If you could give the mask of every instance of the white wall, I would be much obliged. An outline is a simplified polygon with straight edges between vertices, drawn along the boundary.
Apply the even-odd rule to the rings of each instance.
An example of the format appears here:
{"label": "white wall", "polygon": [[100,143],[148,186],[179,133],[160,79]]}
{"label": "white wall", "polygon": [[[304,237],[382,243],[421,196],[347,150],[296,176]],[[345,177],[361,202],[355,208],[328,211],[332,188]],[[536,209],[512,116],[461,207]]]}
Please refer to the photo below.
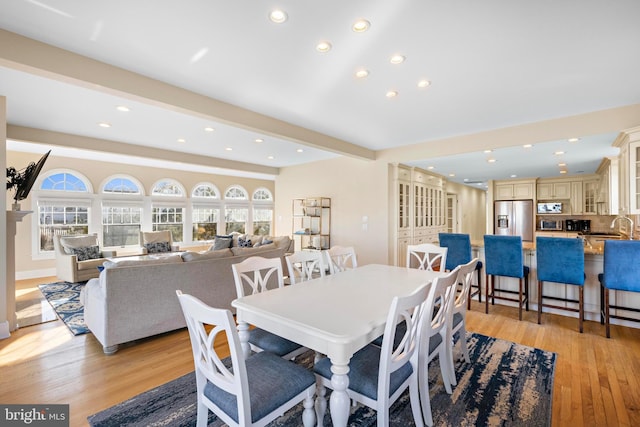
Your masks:
{"label": "white wall", "polygon": [[486,211],[487,195],[486,191],[457,183],[447,182],[446,191],[449,194],[456,194],[458,199],[458,216],[460,219],[458,232],[470,234],[471,240],[482,240],[484,235],[486,220]]}
{"label": "white wall", "polygon": [[[0,273],[0,301],[0,334],[4,324],[8,333],[7,312],[8,314],[6,301],[7,297],[7,290],[6,275],[5,275],[7,264],[6,265],[7,254],[6,250],[7,246],[6,217],[6,196],[0,198],[0,230]],[[0,95],[0,141],[2,141],[5,148],[6,146],[6,98]],[[6,158],[6,149],[0,150],[0,164],[6,169],[7,165]],[[6,186],[3,186],[3,191],[5,195],[7,194],[6,190]]]}
{"label": "white wall", "polygon": [[[345,157],[292,167],[283,168],[276,180],[276,227],[278,234],[292,234],[292,202],[293,198],[316,197],[330,197],[332,202],[331,221],[331,245],[354,246],[357,252],[359,264],[379,263],[388,264],[388,230],[389,214],[388,175],[387,164],[383,162],[358,160]],[[367,231],[363,230],[363,219],[366,215],[366,225]]]}

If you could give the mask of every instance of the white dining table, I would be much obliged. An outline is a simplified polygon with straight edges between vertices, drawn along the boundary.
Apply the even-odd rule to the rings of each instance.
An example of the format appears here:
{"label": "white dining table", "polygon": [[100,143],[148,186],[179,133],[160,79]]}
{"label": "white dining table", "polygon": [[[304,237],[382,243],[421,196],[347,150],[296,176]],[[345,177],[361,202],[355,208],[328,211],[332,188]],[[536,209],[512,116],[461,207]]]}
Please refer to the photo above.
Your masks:
{"label": "white dining table", "polygon": [[[332,392],[330,398],[330,408],[333,426],[346,426],[349,417],[350,401],[346,391],[349,384],[349,361],[353,354],[383,333],[389,309],[394,297],[410,294],[423,284],[430,283],[443,273],[376,264],[370,264],[358,268],[269,291],[240,298],[233,301],[232,306],[236,309],[239,334],[245,358],[251,353],[248,338],[249,324],[253,325],[298,343],[330,358],[332,365]],[[318,419],[318,425],[322,425],[322,419]],[[323,395],[316,398],[323,399]]]}

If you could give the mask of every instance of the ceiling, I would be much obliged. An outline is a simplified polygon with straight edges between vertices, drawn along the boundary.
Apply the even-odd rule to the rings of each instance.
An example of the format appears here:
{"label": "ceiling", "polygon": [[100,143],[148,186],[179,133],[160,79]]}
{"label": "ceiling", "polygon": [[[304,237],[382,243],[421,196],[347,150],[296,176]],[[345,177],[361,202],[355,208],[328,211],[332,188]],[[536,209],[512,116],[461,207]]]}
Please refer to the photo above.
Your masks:
{"label": "ceiling", "polygon": [[[310,2],[292,1],[140,0],[134,1],[16,0],[0,4],[0,26],[6,39],[15,34],[109,64],[239,108],[238,121],[141,96],[113,90],[67,76],[30,68],[0,56],[0,93],[7,98],[8,124],[268,167],[264,170],[230,166],[236,173],[266,178],[275,176],[278,168],[345,155],[367,158],[377,151],[640,103],[639,1],[619,0],[615,2],[574,0],[535,2],[497,0],[444,2],[367,0]],[[453,181],[474,183],[517,176],[559,176],[559,162],[565,162],[568,174],[593,173],[603,157],[617,154],[611,146],[617,132],[600,135],[575,135],[580,141],[542,141],[525,150],[518,140],[487,155],[480,146],[469,154],[412,160],[407,163],[439,172]],[[289,15],[282,25],[269,21],[269,13],[278,7]],[[368,32],[353,32],[352,23],[361,18],[371,22]],[[315,50],[319,41],[329,41],[333,48],[324,54]],[[394,53],[405,57],[402,64],[389,63]],[[367,78],[356,78],[356,70],[369,70]],[[74,148],[63,155],[89,155]],[[291,126],[275,130],[270,121]],[[25,144],[12,142],[9,149],[22,149]],[[418,88],[419,80],[429,80],[430,86]],[[354,154],[354,147],[364,149],[364,155]],[[212,161],[218,173],[226,168]],[[388,91],[397,91],[397,97],[386,97]],[[115,110],[124,104],[130,112]],[[566,152],[561,156],[552,155],[558,149]],[[100,147],[91,147],[94,157]],[[104,121],[110,128],[97,126]]]}

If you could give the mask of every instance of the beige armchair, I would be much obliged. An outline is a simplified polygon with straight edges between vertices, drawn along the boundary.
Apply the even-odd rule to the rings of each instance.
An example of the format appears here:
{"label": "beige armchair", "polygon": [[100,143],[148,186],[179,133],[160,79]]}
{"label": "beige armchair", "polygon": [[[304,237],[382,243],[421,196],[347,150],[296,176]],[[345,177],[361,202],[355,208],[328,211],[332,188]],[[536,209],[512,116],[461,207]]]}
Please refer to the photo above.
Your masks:
{"label": "beige armchair", "polygon": [[100,249],[97,233],[85,235],[54,235],[54,249],[56,264],[56,276],[61,280],[74,283],[88,280],[99,276],[99,272],[98,267],[102,265],[106,258],[116,256],[116,251],[104,251]]}
{"label": "beige armchair", "polygon": [[[141,250],[143,254],[151,253],[179,251],[179,246],[173,243],[172,233],[167,230],[164,231],[154,231],[148,232],[140,231],[140,240]],[[152,251],[148,249],[153,248]]]}

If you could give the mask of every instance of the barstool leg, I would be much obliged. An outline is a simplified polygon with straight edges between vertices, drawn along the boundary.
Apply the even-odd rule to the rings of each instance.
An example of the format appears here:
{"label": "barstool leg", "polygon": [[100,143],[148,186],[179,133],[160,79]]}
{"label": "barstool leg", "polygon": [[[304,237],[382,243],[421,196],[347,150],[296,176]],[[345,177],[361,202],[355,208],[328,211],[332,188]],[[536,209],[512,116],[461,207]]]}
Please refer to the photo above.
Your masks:
{"label": "barstool leg", "polygon": [[489,304],[489,295],[490,279],[489,275],[486,275],[485,290],[485,314],[488,314]]}
{"label": "barstool leg", "polygon": [[609,297],[609,292],[608,288],[603,290],[604,294],[604,298],[605,302],[604,301],[605,309],[605,319],[606,337],[610,339],[610,318]]}
{"label": "barstool leg", "polygon": [[538,324],[541,324],[542,302],[542,299],[543,285],[542,281],[538,280]]}
{"label": "barstool leg", "polygon": [[525,289],[524,287],[525,305],[526,311],[529,311],[529,284],[528,275],[525,275],[524,277],[524,281]]}
{"label": "barstool leg", "polygon": [[579,286],[579,329],[580,333],[583,333],[584,311],[584,291],[583,286]]}
{"label": "barstool leg", "polygon": [[478,283],[477,281],[478,287],[478,302],[482,303],[482,294],[481,290],[482,286],[481,279],[482,274],[481,273],[481,269],[478,269],[477,272],[477,277]]}
{"label": "barstool leg", "polygon": [[523,295],[523,279],[519,279],[519,299],[518,303],[519,307],[519,320],[522,320],[522,315]]}

